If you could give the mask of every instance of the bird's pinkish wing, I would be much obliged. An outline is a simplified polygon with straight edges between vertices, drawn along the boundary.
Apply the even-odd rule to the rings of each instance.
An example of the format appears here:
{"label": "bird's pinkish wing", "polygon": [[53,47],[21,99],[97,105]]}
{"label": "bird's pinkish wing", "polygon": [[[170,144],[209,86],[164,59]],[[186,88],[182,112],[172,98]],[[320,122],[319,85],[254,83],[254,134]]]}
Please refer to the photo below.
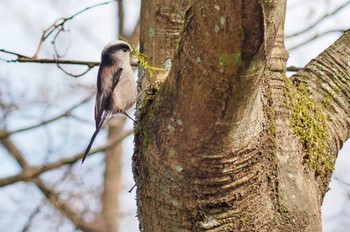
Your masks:
{"label": "bird's pinkish wing", "polygon": [[96,129],[101,121],[101,118],[109,103],[114,89],[118,83],[123,69],[116,69],[115,66],[100,66],[98,74],[97,83],[97,92],[96,96],[95,113],[95,117]]}

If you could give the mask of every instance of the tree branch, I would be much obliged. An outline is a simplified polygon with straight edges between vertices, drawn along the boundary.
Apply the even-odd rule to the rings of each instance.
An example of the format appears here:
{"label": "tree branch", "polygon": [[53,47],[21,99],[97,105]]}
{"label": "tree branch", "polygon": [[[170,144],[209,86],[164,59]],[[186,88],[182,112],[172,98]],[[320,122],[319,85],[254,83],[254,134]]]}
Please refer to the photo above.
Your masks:
{"label": "tree branch", "polygon": [[23,170],[23,172],[25,172],[31,168],[29,164],[26,161],[19,150],[13,142],[8,138],[5,139],[1,141],[1,142],[5,148],[6,148],[9,153],[17,162],[22,168]]}
{"label": "tree branch", "polygon": [[41,126],[46,125],[50,123],[54,122],[61,118],[65,117],[70,116],[71,112],[72,111],[81,105],[85,103],[90,100],[93,96],[88,96],[88,97],[84,99],[78,103],[74,105],[68,109],[63,113],[52,118],[31,126],[19,129],[12,131],[0,130],[0,140],[1,140],[8,137],[13,134],[37,128]]}
{"label": "tree branch", "polygon": [[298,32],[288,35],[285,36],[285,38],[289,38],[294,37],[309,31],[320,23],[327,18],[333,15],[334,15],[343,9],[348,5],[350,4],[350,1],[347,1],[347,2],[337,8],[331,12],[325,14],[321,17],[315,22],[307,27]]}
{"label": "tree branch", "polygon": [[[76,227],[85,231],[89,231],[94,232],[99,230],[92,229],[92,225],[90,225],[80,218],[77,215],[67,204],[62,203],[59,199],[58,194],[46,186],[43,181],[36,177],[28,180],[33,182],[46,197],[60,212],[68,218],[74,223]],[[24,157],[14,143],[8,138],[2,141],[2,143],[9,153],[9,154],[15,158],[19,165],[23,168],[23,172],[29,171],[29,172],[33,169],[27,162]]]}
{"label": "tree branch", "polygon": [[[6,59],[1,59],[4,61],[10,63],[18,62],[19,63],[32,63],[51,64],[59,64],[78,65],[84,65],[89,67],[87,68],[92,68],[99,65],[100,63],[101,62],[91,61],[69,60],[59,59],[45,59],[47,58],[41,59],[37,58],[29,57],[25,55],[10,51],[4,49],[0,49],[0,52],[17,56],[17,59],[8,60]],[[137,62],[132,62],[131,65],[133,66],[137,66]]]}
{"label": "tree branch", "polygon": [[139,42],[140,32],[140,17],[137,23],[134,28],[133,32],[129,35],[128,34],[127,39],[129,43],[130,44],[135,46],[135,47],[137,46]]}
{"label": "tree branch", "polygon": [[291,51],[300,47],[311,42],[328,34],[335,33],[343,33],[346,31],[342,29],[334,29],[336,30],[332,30],[317,34],[310,38],[300,43],[299,44],[287,49],[289,51]]}
{"label": "tree branch", "polygon": [[89,67],[94,67],[99,65],[100,63],[101,62],[89,61],[72,60],[54,59],[44,59],[32,58],[25,56],[25,55],[9,51],[2,49],[0,49],[0,52],[16,55],[18,58],[13,60],[3,60],[9,63],[17,62],[20,63],[33,63],[52,64],[61,64],[80,65],[85,65]]}
{"label": "tree branch", "polygon": [[[67,75],[71,76],[72,77],[77,78],[82,76],[89,72],[93,67],[94,69],[94,66],[88,66],[86,70],[83,72],[79,74],[73,74],[63,69],[63,67],[61,67],[59,63],[56,62],[57,67]],[[55,60],[57,61],[56,58]]]}
{"label": "tree branch", "polygon": [[[9,177],[1,178],[0,181],[0,187],[1,187],[21,181],[27,181],[40,175],[45,172],[58,168],[65,165],[69,165],[73,164],[78,161],[83,157],[83,153],[78,153],[80,154],[73,155],[69,157],[59,160],[50,164],[46,164],[36,167],[29,167],[24,170],[20,173]],[[133,133],[134,131],[130,130],[125,132],[120,136],[110,141],[106,144],[91,150],[88,155],[92,155],[102,151],[105,151],[111,148]],[[9,149],[12,145],[2,139],[2,143]],[[16,154],[15,150],[11,149],[12,153]],[[19,151],[16,153],[19,154]],[[4,142],[5,141],[5,145]]]}
{"label": "tree branch", "polygon": [[345,141],[349,138],[350,134],[349,126],[350,124],[350,66],[348,61],[350,60],[350,30],[348,30],[331,46],[311,61],[301,70],[291,78],[295,86],[303,86],[308,89],[308,93],[325,115],[332,115],[332,117],[327,117],[327,121],[329,138],[329,152],[334,158],[342,146]]}
{"label": "tree branch", "polygon": [[[105,151],[105,160],[104,183],[104,187],[103,192],[101,198],[102,205],[101,214],[103,221],[106,227],[106,231],[117,231],[118,229],[119,217],[118,219],[119,205],[119,195],[121,188],[121,174],[122,146],[120,143],[110,149]],[[108,129],[108,138],[113,139],[111,138],[120,137],[124,133],[123,128],[125,123],[126,117],[117,117],[112,119]]]}
{"label": "tree branch", "polygon": [[95,232],[99,231],[94,224],[91,224],[84,221],[83,218],[79,217],[77,213],[70,207],[59,199],[59,195],[54,191],[47,186],[46,185],[42,180],[38,178],[35,178],[30,180],[30,182],[34,183],[44,195],[50,203],[64,215],[75,225],[77,229],[88,232]]}
{"label": "tree branch", "polygon": [[[64,27],[66,23],[82,13],[94,8],[112,3],[118,1],[116,0],[104,2],[87,7],[84,9],[79,11],[71,16],[67,18],[62,18],[58,19],[51,25],[45,30],[43,32],[36,50],[35,54],[31,57],[26,56],[15,52],[4,50],[6,49],[0,49],[0,52],[17,56],[17,59],[11,60],[1,59],[7,62],[35,63],[51,63],[57,64],[58,68],[65,72],[68,75],[75,77],[79,77],[84,75],[94,67],[100,64],[99,62],[79,61],[70,60],[48,59],[38,59],[38,55],[41,50],[42,46],[49,37],[54,33],[55,34],[51,43],[53,44],[55,53],[55,57],[60,57],[58,50],[56,46],[56,42],[61,32],[65,32],[66,31]],[[64,70],[59,64],[87,65],[88,69],[79,75],[72,74]]]}
{"label": "tree branch", "polygon": [[21,232],[25,232],[29,231],[31,225],[35,217],[38,213],[40,213],[41,206],[39,204],[31,213],[28,218],[27,221],[24,226],[22,230],[21,231]]}
{"label": "tree branch", "polygon": [[298,72],[301,68],[300,67],[290,66],[288,68],[287,66],[287,71],[294,72]]}
{"label": "tree branch", "polygon": [[112,0],[114,1],[110,1],[104,2],[87,7],[84,9],[79,11],[67,18],[63,18],[57,19],[50,27],[45,30],[44,30],[38,46],[36,51],[32,58],[37,58],[38,55],[41,49],[42,45],[46,40],[52,33],[56,32],[58,33],[54,36],[54,40],[52,42],[54,44],[60,32],[64,31],[64,29],[65,23],[66,23],[74,18],[79,15],[89,10],[100,6],[109,4],[113,2],[115,2],[118,0]]}

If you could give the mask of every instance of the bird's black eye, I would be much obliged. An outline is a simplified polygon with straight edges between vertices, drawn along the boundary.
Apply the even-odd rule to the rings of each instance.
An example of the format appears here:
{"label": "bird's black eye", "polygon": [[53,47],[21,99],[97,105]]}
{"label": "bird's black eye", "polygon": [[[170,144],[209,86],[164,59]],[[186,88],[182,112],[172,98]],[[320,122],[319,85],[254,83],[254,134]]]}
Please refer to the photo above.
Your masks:
{"label": "bird's black eye", "polygon": [[127,52],[128,49],[127,48],[123,48],[123,51],[126,52]]}

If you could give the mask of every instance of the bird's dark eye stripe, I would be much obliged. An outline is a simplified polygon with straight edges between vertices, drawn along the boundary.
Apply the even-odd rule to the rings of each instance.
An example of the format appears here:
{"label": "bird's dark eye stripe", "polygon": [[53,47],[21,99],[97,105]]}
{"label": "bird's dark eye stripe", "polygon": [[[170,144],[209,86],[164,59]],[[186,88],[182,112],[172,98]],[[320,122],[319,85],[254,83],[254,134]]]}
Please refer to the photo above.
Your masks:
{"label": "bird's dark eye stripe", "polygon": [[113,59],[111,55],[112,54],[103,54],[102,57],[102,63],[108,65],[113,64]]}
{"label": "bird's dark eye stripe", "polygon": [[128,45],[124,44],[117,44],[115,45],[114,45],[108,48],[105,52],[105,54],[106,54],[110,53],[109,54],[113,53],[118,50],[129,51],[130,51],[130,49]]}

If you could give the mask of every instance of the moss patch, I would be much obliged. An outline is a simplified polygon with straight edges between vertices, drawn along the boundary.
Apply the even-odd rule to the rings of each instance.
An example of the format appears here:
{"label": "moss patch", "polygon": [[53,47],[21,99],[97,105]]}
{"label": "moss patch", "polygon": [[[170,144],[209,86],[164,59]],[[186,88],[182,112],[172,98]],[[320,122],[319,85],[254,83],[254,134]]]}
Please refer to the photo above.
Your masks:
{"label": "moss patch", "polygon": [[314,170],[316,175],[328,175],[333,169],[333,159],[329,151],[328,141],[329,137],[328,127],[326,123],[328,115],[324,112],[327,104],[329,100],[326,98],[324,103],[318,105],[310,96],[305,85],[301,84],[297,87],[292,83],[291,79],[286,77],[286,92],[289,99],[288,106],[290,110],[290,125],[293,131],[298,137],[305,149],[306,153],[304,160],[310,169]]}
{"label": "moss patch", "polygon": [[140,65],[143,69],[148,71],[151,78],[153,75],[153,71],[165,71],[165,69],[157,67],[152,66],[147,62],[146,57],[143,53],[140,53],[133,45],[132,48],[131,55],[138,59]]}
{"label": "moss patch", "polygon": [[219,55],[219,62],[220,66],[227,67],[231,65],[238,65],[240,64],[242,59],[241,58],[241,54],[239,53],[230,53],[232,54],[226,53],[224,53]]}

